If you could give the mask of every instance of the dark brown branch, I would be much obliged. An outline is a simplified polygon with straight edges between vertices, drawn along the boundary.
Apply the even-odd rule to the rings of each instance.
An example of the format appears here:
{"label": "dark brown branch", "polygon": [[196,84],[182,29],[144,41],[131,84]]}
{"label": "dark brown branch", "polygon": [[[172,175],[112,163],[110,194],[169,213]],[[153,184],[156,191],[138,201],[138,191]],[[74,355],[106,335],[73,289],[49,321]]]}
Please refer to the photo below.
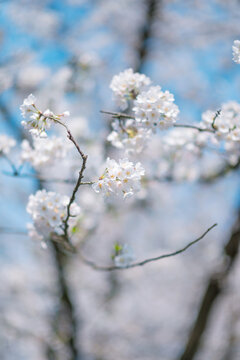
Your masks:
{"label": "dark brown branch", "polygon": [[50,117],[53,121],[60,124],[61,125],[66,129],[69,140],[74,144],[76,148],[82,159],[82,165],[80,169],[77,181],[72,194],[69,201],[67,208],[67,215],[64,221],[63,220],[64,228],[64,236],[67,241],[69,241],[68,234],[68,229],[69,225],[68,223],[70,216],[71,216],[70,211],[71,206],[75,199],[76,194],[79,188],[82,184],[82,180],[84,176],[84,171],[86,167],[86,164],[88,156],[83,153],[73,136],[70,130],[67,126],[67,125],[63,123],[58,119],[55,117]]}
{"label": "dark brown branch", "polygon": [[64,221],[64,234],[67,239],[68,236],[67,231],[69,226],[68,223],[69,219],[71,215],[70,212],[70,208],[75,199],[76,194],[81,184],[81,182],[83,178],[83,174],[86,167],[87,156],[83,155],[82,158],[82,166],[80,170],[77,182],[74,189],[68,205],[67,208],[67,215],[65,220]]}
{"label": "dark brown branch", "polygon": [[70,356],[69,360],[79,360],[81,359],[79,351],[77,345],[77,325],[73,303],[71,297],[71,293],[68,282],[66,274],[66,264],[67,258],[56,243],[52,240],[52,244],[55,256],[55,261],[58,279],[60,298],[60,306],[55,315],[54,326],[56,334],[59,338],[64,339],[64,343],[70,351]]}
{"label": "dark brown branch", "polygon": [[141,72],[149,52],[149,40],[152,38],[153,34],[153,24],[156,16],[158,3],[160,3],[160,0],[145,0],[146,11],[146,15],[144,23],[139,35],[139,44],[137,48],[136,49],[136,53],[137,63],[134,70],[137,72]]}
{"label": "dark brown branch", "polygon": [[208,282],[200,303],[199,311],[196,319],[189,334],[185,349],[179,359],[182,360],[192,360],[195,356],[199,348],[201,342],[202,336],[207,326],[211,313],[214,304],[217,299],[222,292],[224,287],[224,283],[230,272],[233,266],[239,250],[240,236],[240,218],[238,218],[233,231],[228,242],[227,243],[224,248],[224,257],[222,265],[220,269],[216,272],[211,275]]}

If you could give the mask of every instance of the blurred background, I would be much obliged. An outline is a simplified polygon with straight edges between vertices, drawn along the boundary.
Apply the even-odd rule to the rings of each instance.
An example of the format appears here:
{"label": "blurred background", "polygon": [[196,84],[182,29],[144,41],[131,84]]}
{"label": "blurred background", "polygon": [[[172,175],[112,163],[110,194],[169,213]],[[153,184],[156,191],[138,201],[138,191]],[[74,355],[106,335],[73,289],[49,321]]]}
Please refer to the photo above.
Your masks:
{"label": "blurred background", "polygon": [[[208,183],[197,181],[154,182],[140,193],[137,199],[108,206],[90,189],[80,189],[77,199],[85,215],[79,237],[87,239],[86,254],[95,261],[103,264],[111,262],[111,253],[115,241],[130,243],[138,260],[177,249],[200,235],[216,221],[219,225],[199,244],[180,256],[125,271],[107,273],[94,270],[82,263],[79,258],[59,253],[57,247],[51,246],[44,250],[26,235],[26,225],[30,220],[26,212],[27,196],[42,187],[70,195],[73,187],[68,184],[44,184],[36,180],[7,176],[11,169],[6,161],[0,158],[0,194],[0,358],[4,360],[129,360],[135,358],[141,360],[235,360],[240,359],[240,291],[239,287],[240,263],[238,256],[239,228],[239,175],[237,170]],[[105,141],[109,128],[109,119],[99,110],[116,110],[109,87],[112,77],[129,67],[152,78],[154,85],[160,85],[174,94],[176,103],[180,107],[180,123],[200,122],[202,111],[219,109],[222,103],[231,100],[239,101],[240,83],[240,69],[232,60],[232,42],[239,37],[240,2],[236,0],[225,1],[221,0],[182,1],[174,0],[28,0],[1,0],[0,6],[0,132],[13,137],[20,143],[26,136],[21,126],[20,104],[32,92],[40,105],[58,113],[70,109],[69,127],[89,156],[89,166],[86,173],[87,179],[99,175],[99,168],[107,155],[120,156]],[[57,166],[41,176],[61,175],[68,179],[77,169],[79,165],[73,155],[73,160]],[[156,162],[160,158],[154,143],[142,162],[154,152]],[[19,147],[13,151],[12,160],[18,163]]]}

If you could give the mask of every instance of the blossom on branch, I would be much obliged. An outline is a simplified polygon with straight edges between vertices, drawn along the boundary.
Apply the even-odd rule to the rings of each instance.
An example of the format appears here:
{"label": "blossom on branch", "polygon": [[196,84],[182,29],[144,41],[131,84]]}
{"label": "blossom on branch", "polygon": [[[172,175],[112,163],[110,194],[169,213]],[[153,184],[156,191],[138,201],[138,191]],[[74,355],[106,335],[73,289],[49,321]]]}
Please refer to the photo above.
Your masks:
{"label": "blossom on branch", "polygon": [[127,159],[120,159],[118,163],[115,160],[108,158],[106,162],[106,167],[104,172],[97,182],[92,185],[94,190],[98,193],[102,193],[104,196],[108,197],[113,195],[122,196],[124,199],[132,195],[136,192],[140,190],[141,186],[140,181],[145,172],[142,166],[138,161],[135,165]]}
{"label": "blossom on branch", "polygon": [[34,95],[30,94],[24,101],[20,108],[22,116],[25,120],[20,123],[31,132],[31,134],[36,136],[47,137],[46,131],[50,128],[52,121],[61,122],[62,118],[70,116],[68,111],[56,116],[53,112],[48,109],[43,112],[38,109],[37,108],[35,103],[36,99]]}
{"label": "blossom on branch", "polygon": [[135,114],[136,120],[138,122],[143,126],[152,129],[158,127],[161,129],[165,129],[171,127],[176,122],[179,112],[179,108],[174,102],[174,96],[168,91],[163,92],[160,86],[152,86],[147,92],[142,92],[137,96],[133,110]]}
{"label": "blossom on branch", "polygon": [[[31,232],[30,235],[35,234],[37,238],[42,240],[46,240],[50,237],[53,232],[59,235],[63,235],[63,230],[62,226],[63,222],[67,215],[67,207],[69,203],[69,197],[64,195],[59,194],[54,192],[48,192],[44,189],[37,191],[35,195],[31,194],[27,205],[27,211],[31,216],[33,220],[33,224],[30,228]],[[70,214],[72,218],[80,214],[80,208],[76,203],[72,203],[70,210]]]}
{"label": "blossom on branch", "polygon": [[132,69],[130,68],[113,77],[110,87],[113,92],[118,106],[123,110],[128,107],[128,100],[132,100],[136,98],[136,97],[146,86],[150,85],[151,81],[148,77],[143,74],[138,73],[134,73]]}
{"label": "blossom on branch", "polygon": [[122,124],[121,125],[120,120],[117,119],[112,122],[113,131],[108,136],[107,140],[111,142],[113,146],[118,147],[116,148],[125,150],[126,154],[133,153],[140,153],[143,151],[152,135],[152,130],[142,127],[132,119],[129,119]]}
{"label": "blossom on branch", "polygon": [[212,129],[214,128],[216,132],[217,138],[221,140],[235,141],[240,142],[240,104],[234,101],[230,101],[222,105],[220,113],[216,115],[216,112],[209,110],[202,114],[203,126],[206,128]]}
{"label": "blossom on branch", "polygon": [[116,266],[119,267],[126,267],[132,263],[135,259],[135,256],[133,251],[131,247],[127,244],[122,245],[116,244],[115,245],[115,254],[113,255],[113,259]]}

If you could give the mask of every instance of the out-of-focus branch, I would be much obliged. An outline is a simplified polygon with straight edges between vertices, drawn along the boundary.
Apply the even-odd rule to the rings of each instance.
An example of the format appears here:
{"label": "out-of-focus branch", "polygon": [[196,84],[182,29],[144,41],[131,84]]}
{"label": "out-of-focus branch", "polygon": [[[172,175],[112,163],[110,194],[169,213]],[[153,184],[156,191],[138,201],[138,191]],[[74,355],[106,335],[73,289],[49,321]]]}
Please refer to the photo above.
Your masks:
{"label": "out-of-focus branch", "polygon": [[88,259],[80,252],[80,257],[83,262],[88,265],[97,270],[105,271],[122,270],[137,267],[142,266],[148,263],[158,261],[169,257],[173,257],[182,253],[186,251],[187,249],[195,244],[204,238],[207,234],[209,232],[215,227],[218,225],[216,223],[209,228],[199,237],[182,248],[176,251],[158,256],[156,257],[149,258],[142,261],[133,263],[123,267],[113,266],[105,266],[99,265],[94,262],[93,261]]}
{"label": "out-of-focus branch", "polygon": [[240,166],[240,158],[239,158],[235,165],[227,164],[225,166],[215,173],[209,176],[202,177],[198,180],[202,183],[210,183],[226,175],[232,171],[238,170]]}
{"label": "out-of-focus branch", "polygon": [[232,360],[236,359],[236,347],[239,342],[239,338],[237,329],[237,325],[239,320],[239,311],[233,310],[230,316],[230,323],[228,326],[228,342],[225,350],[222,355],[221,360]]}
{"label": "out-of-focus branch", "polygon": [[141,30],[140,31],[138,45],[136,49],[136,55],[137,63],[134,70],[137,72],[141,72],[149,52],[149,40],[152,38],[153,34],[153,24],[156,16],[158,4],[162,1],[160,0],[145,0],[146,14],[144,23]]}
{"label": "out-of-focus branch", "polygon": [[202,336],[207,326],[212,309],[214,304],[216,300],[222,292],[224,288],[224,284],[232,268],[237,257],[239,251],[240,235],[240,212],[238,218],[235,224],[231,235],[229,239],[224,248],[224,257],[222,262],[222,266],[215,272],[211,275],[208,281],[201,300],[199,308],[198,314],[190,332],[188,338],[185,348],[182,354],[179,359],[182,360],[193,360],[198,350],[201,343]]}
{"label": "out-of-focus branch", "polygon": [[2,315],[0,319],[1,325],[6,332],[6,328],[7,329],[19,339],[20,338],[28,339],[31,338],[35,341],[39,342],[41,345],[47,348],[47,354],[51,353],[52,354],[51,358],[50,356],[46,357],[50,360],[54,360],[56,359],[54,349],[51,343],[51,339],[47,339],[42,336],[38,334],[38,332],[31,329],[31,331],[26,328],[20,327],[15,326],[8,321],[7,321]]}
{"label": "out-of-focus branch", "polygon": [[[22,173],[17,170],[13,172],[12,173],[4,171],[2,173],[7,176],[14,177],[22,178],[27,179],[35,179],[45,183],[53,183],[70,184],[74,184],[76,181],[72,179],[68,179],[52,178],[44,178],[40,176],[37,174],[26,173]],[[86,182],[81,182],[81,185],[90,185],[94,184],[94,182],[88,181]]]}
{"label": "out-of-focus branch", "polygon": [[71,296],[71,292],[69,286],[69,282],[67,278],[66,271],[67,256],[63,253],[59,247],[59,245],[52,241],[53,250],[55,255],[55,261],[57,273],[59,289],[59,307],[56,312],[54,319],[53,328],[55,329],[57,337],[61,339],[61,341],[67,347],[70,354],[69,360],[81,360],[80,353],[77,344],[77,325],[73,302]]}

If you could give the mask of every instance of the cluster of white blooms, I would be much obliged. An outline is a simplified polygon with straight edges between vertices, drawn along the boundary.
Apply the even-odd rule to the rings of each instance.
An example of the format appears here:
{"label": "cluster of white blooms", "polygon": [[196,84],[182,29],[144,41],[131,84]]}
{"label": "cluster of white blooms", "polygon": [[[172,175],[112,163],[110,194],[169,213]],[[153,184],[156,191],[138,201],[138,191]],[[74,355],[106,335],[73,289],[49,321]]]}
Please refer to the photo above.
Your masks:
{"label": "cluster of white blooms", "polygon": [[11,137],[8,136],[4,134],[0,135],[0,155],[1,153],[5,155],[6,155],[10,152],[11,148],[15,146],[16,145],[16,141]]}
{"label": "cluster of white blooms", "polygon": [[123,110],[127,108],[128,104],[128,100],[135,99],[138,94],[147,86],[152,82],[148,77],[143,74],[138,73],[134,73],[132,69],[130,68],[113,77],[110,87],[113,92],[118,106]]}
{"label": "cluster of white blooms", "polygon": [[174,96],[168,91],[162,91],[161,86],[155,86],[147,87],[151,83],[150,79],[138,73],[133,73],[132,69],[128,69],[118,75],[114,76],[110,86],[123,109],[127,107],[127,100],[134,100],[132,110],[134,116],[130,115],[128,120],[126,116],[122,117],[116,116],[118,120],[115,119],[112,124],[113,130],[108,137],[108,139],[115,147],[125,150],[126,154],[135,152],[139,153],[144,149],[152,134],[158,126],[161,129],[166,129],[174,125],[177,119],[179,108],[174,102]]}
{"label": "cluster of white blooms", "polygon": [[240,64],[240,40],[235,40],[233,46],[232,45],[233,55],[233,61],[239,64]]}
{"label": "cluster of white blooms", "polygon": [[188,151],[196,155],[201,155],[201,149],[207,144],[210,134],[206,132],[201,133],[198,130],[185,128],[177,129],[172,129],[169,133],[165,135],[163,139],[163,143],[169,154],[174,154],[174,157],[180,157],[182,151]]}
{"label": "cluster of white blooms", "polygon": [[127,154],[137,152],[135,153],[139,153],[143,151],[152,134],[152,129],[147,129],[138,125],[133,119],[128,119],[124,121],[124,124],[121,124],[119,120],[115,120],[112,124],[113,130],[109,135],[107,139],[109,141],[113,144],[112,145],[120,149],[124,149]]}
{"label": "cluster of white blooms", "polygon": [[174,102],[174,96],[168,91],[163,92],[160,86],[152,86],[147,92],[142,92],[137,96],[133,110],[135,114],[136,121],[142,124],[142,126],[153,129],[157,126],[163,129],[169,128],[171,126],[176,122],[179,111],[178,106]]}
{"label": "cluster of white blooms", "polygon": [[118,244],[118,249],[117,254],[113,257],[115,265],[118,267],[126,267],[130,265],[135,259],[135,256],[132,249],[128,244],[124,244],[123,246],[119,246]]}
{"label": "cluster of white blooms", "polygon": [[216,130],[216,136],[220,139],[231,141],[240,141],[240,104],[234,101],[230,101],[222,105],[220,113],[216,115],[216,113],[209,110],[202,114],[203,125],[207,128],[211,128]]}
{"label": "cluster of white blooms", "polygon": [[[48,239],[51,233],[56,233],[60,235],[63,233],[61,226],[63,222],[67,215],[67,207],[69,203],[69,197],[53,192],[48,192],[45,190],[38,190],[35,195],[30,195],[29,200],[27,206],[27,211],[31,216],[33,220],[33,224],[30,228],[31,232],[30,235],[37,235],[39,239],[44,240]],[[70,212],[71,216],[76,216],[80,214],[80,210],[79,206],[75,203],[71,204]]]}
{"label": "cluster of white blooms", "polygon": [[52,121],[60,121],[64,117],[70,116],[68,111],[56,116],[53,112],[48,109],[43,112],[37,109],[36,104],[36,99],[34,95],[30,94],[24,101],[20,108],[22,116],[25,120],[21,122],[24,127],[28,129],[31,133],[33,135],[39,136],[46,137],[46,130],[50,128]]}
{"label": "cluster of white blooms", "polygon": [[140,190],[141,186],[140,181],[145,172],[142,166],[138,161],[135,165],[127,159],[120,159],[118,163],[115,160],[108,158],[106,162],[106,165],[104,173],[99,179],[99,180],[92,185],[94,190],[98,193],[102,192],[104,196],[108,197],[113,195],[122,196],[124,199],[132,195],[136,192]]}
{"label": "cluster of white blooms", "polygon": [[145,155],[149,160],[147,164],[147,172],[152,174],[153,177],[159,179],[171,179],[177,181],[181,181],[185,180],[192,181],[196,180],[199,176],[205,152],[206,147],[212,134],[207,132],[200,132],[196,129],[184,128],[173,128],[167,132],[162,136],[157,136],[153,138],[149,147],[146,151]]}
{"label": "cluster of white blooms", "polygon": [[50,138],[33,138],[33,146],[31,146],[28,140],[23,140],[21,147],[22,149],[21,158],[24,163],[25,161],[30,162],[33,167],[38,170],[44,167],[52,165],[58,161],[64,159],[67,155],[68,152],[72,146],[72,144],[64,139],[59,137],[54,136]]}

